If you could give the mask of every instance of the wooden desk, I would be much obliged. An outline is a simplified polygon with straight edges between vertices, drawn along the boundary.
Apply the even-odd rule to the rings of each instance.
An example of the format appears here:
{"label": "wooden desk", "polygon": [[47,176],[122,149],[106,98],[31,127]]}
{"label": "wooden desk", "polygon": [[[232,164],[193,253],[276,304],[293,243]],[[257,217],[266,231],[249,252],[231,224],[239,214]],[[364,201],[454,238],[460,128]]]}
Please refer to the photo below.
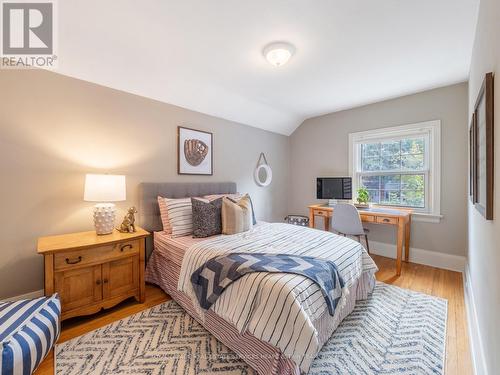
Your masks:
{"label": "wooden desk", "polygon": [[[405,247],[405,255],[404,259],[407,263],[409,259],[409,249],[411,230],[411,219],[412,211],[408,209],[392,208],[375,208],[358,209],[362,221],[367,223],[397,226],[397,275],[401,275],[401,270],[403,247]],[[309,226],[315,228],[315,217],[320,216],[324,218],[324,230],[329,232],[330,226],[330,219],[333,213],[333,207],[328,205],[320,204],[309,206]]]}

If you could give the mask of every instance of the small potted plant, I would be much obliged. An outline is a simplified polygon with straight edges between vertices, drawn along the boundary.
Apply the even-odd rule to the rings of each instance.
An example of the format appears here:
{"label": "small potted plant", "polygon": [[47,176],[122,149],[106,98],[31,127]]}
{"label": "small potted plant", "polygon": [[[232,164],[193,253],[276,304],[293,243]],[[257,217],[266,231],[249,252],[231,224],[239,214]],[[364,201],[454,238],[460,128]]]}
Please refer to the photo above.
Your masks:
{"label": "small potted plant", "polygon": [[363,186],[361,186],[361,187],[357,189],[357,205],[355,206],[363,207],[367,207],[369,206],[368,201],[369,203],[369,194],[367,189]]}

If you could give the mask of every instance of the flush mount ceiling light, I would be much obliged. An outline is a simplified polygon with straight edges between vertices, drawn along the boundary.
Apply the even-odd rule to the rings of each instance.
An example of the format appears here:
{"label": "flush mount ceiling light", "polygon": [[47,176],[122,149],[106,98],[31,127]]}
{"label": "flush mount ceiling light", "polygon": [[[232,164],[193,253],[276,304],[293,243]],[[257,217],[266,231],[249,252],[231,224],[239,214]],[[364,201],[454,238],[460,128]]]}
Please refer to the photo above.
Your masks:
{"label": "flush mount ceiling light", "polygon": [[296,48],[291,44],[286,42],[273,42],[266,46],[263,51],[263,54],[267,61],[274,66],[279,67],[287,63],[294,53]]}

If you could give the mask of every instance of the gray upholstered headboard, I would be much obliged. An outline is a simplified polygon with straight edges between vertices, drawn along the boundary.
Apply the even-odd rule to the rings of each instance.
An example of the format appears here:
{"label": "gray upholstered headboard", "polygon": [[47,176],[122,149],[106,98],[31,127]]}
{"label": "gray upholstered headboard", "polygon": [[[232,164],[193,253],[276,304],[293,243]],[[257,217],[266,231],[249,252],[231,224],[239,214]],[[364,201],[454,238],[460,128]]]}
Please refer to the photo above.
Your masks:
{"label": "gray upholstered headboard", "polygon": [[[141,183],[139,186],[139,225],[143,228],[151,232],[162,230],[162,226],[159,209],[157,201],[158,196],[173,198],[182,198],[194,196],[200,196],[212,194],[237,193],[237,187],[235,182],[229,182],[185,183],[177,183],[169,182],[167,183]],[[152,241],[150,237],[147,241],[147,256],[152,250]]]}

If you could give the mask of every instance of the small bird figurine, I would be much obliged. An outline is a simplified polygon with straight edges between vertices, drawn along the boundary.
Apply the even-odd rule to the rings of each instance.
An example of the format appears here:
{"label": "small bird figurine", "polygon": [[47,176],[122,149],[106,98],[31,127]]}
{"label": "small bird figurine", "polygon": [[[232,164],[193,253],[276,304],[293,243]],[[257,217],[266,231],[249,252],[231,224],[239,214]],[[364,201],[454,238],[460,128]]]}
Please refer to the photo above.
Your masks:
{"label": "small bird figurine", "polygon": [[139,212],[137,211],[136,207],[130,207],[127,213],[124,217],[123,221],[118,231],[124,233],[132,233],[136,232],[135,223],[135,213]]}

